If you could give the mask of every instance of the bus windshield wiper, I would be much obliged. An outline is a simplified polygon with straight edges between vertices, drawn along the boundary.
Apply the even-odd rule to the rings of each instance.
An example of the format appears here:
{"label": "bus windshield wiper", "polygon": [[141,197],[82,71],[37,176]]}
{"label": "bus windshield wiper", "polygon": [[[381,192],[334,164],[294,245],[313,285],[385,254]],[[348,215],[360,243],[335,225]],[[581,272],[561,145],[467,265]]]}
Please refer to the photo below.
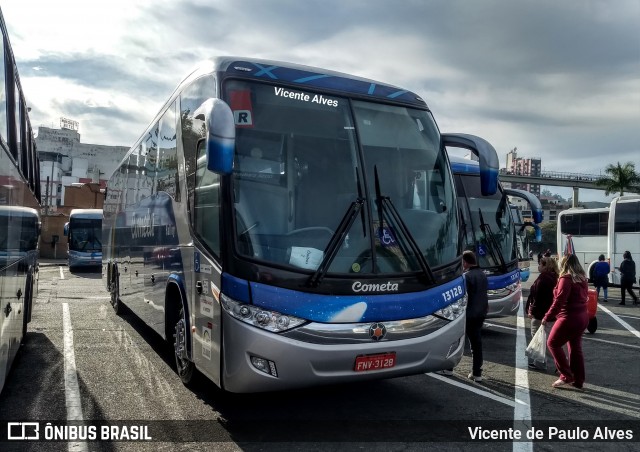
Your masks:
{"label": "bus windshield wiper", "polygon": [[352,202],[324,251],[324,257],[317,269],[307,282],[307,286],[312,287],[317,287],[325,276],[331,263],[335,257],[341,245],[344,241],[348,233],[358,214],[362,210],[365,201],[363,197],[359,197]]}
{"label": "bus windshield wiper", "polygon": [[405,237],[414,253],[423,273],[427,278],[429,284],[435,284],[435,278],[433,273],[413,236],[408,229],[405,223],[389,197],[381,194],[380,184],[377,169],[377,165],[374,165],[374,171],[376,198],[376,202],[378,206],[379,218],[379,225],[381,232],[384,228],[383,215],[385,209],[397,225],[401,233]]}
{"label": "bus windshield wiper", "polygon": [[506,264],[498,243],[492,231],[490,226],[485,222],[483,217],[482,210],[479,208],[480,227],[486,238],[489,250],[490,253],[495,262],[499,262],[501,269],[506,272]]}

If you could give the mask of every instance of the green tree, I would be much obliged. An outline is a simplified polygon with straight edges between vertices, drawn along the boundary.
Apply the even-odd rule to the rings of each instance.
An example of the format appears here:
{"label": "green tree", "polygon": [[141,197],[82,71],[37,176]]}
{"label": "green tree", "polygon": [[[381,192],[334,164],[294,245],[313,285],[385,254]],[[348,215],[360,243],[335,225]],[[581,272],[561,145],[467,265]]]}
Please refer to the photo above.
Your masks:
{"label": "green tree", "polygon": [[603,176],[596,180],[596,185],[605,188],[605,195],[607,196],[613,193],[619,193],[621,197],[625,191],[631,191],[636,192],[640,191],[640,174],[636,173],[634,163],[628,162],[623,165],[622,166],[619,161],[616,165],[610,163],[605,169],[606,176]]}
{"label": "green tree", "polygon": [[551,250],[552,254],[557,254],[557,221],[545,221],[539,225],[542,232],[542,238],[541,242],[535,242],[535,232],[530,228],[527,229],[527,233],[530,243],[530,249],[534,251],[534,254],[546,251],[547,249]]}

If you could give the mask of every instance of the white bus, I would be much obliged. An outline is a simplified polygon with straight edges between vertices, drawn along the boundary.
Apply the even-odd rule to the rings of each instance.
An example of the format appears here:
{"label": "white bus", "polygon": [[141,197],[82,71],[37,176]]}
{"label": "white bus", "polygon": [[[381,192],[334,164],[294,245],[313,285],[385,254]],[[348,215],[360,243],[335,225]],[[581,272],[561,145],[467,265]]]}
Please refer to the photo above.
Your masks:
{"label": "white bus", "polygon": [[600,254],[604,254],[606,259],[610,262],[612,271],[609,276],[610,284],[615,285],[620,285],[620,274],[618,270],[624,251],[629,251],[636,262],[640,262],[640,195],[626,195],[612,199],[610,207],[590,209],[573,208],[560,212],[558,216],[557,241],[558,250],[560,254],[566,245],[568,234],[572,237],[575,253],[591,276],[591,271]]}
{"label": "white bus", "polygon": [[70,213],[69,218],[69,222],[64,225],[64,233],[68,240],[68,266],[70,271],[82,267],[92,267],[96,266],[100,267],[102,263],[102,223],[103,213],[102,209],[73,209]]}
{"label": "white bus", "polygon": [[173,345],[179,377],[188,384],[196,368],[222,389],[231,392],[268,391],[315,385],[403,376],[451,368],[459,362],[464,348],[464,318],[466,299],[461,264],[462,247],[454,185],[445,146],[463,147],[481,156],[483,192],[488,196],[497,190],[498,158],[492,146],[481,138],[462,134],[440,134],[426,103],[416,94],[393,86],[332,71],[280,62],[222,56],[196,69],[178,87],[108,181],[103,220],[103,273],[116,312],[123,303]]}
{"label": "white bus", "polygon": [[609,229],[607,250],[612,269],[611,282],[615,285],[619,285],[621,276],[618,269],[623,259],[622,255],[625,251],[629,251],[636,263],[637,271],[639,270],[640,254],[640,195],[626,195],[612,200],[609,212],[609,221],[608,225]]}
{"label": "white bus", "polygon": [[40,208],[40,166],[34,138],[28,115],[26,103],[3,17],[0,11],[0,220],[0,393],[3,388],[13,362],[26,336],[27,326],[31,319],[33,304],[38,288],[38,242],[40,230],[39,212]]}

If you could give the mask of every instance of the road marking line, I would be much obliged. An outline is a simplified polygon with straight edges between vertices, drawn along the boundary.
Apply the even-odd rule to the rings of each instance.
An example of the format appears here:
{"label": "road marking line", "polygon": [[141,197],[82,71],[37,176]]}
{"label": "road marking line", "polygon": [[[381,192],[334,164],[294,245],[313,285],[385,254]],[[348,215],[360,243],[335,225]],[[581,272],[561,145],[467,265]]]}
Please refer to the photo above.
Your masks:
{"label": "road marking line", "polygon": [[516,331],[519,329],[515,327],[511,327],[498,324],[490,323],[485,322],[484,325],[490,327],[494,327],[506,329],[514,331]]}
{"label": "road marking line", "polygon": [[[83,421],[83,417],[80,392],[78,383],[73,342],[73,328],[71,324],[70,312],[68,303],[62,303],[63,313],[63,326],[64,348],[64,372],[65,394],[65,400],[67,412],[67,420],[72,421]],[[71,451],[88,451],[87,443],[77,442],[69,442],[68,449]]]}
{"label": "road marking line", "polygon": [[60,279],[64,279],[62,280],[66,279],[64,277],[63,269],[61,266],[59,267]]}
{"label": "road marking line", "polygon": [[619,342],[611,341],[602,339],[583,336],[583,340],[584,339],[592,341],[596,341],[611,344],[620,346],[633,348],[638,349],[640,349],[640,346],[637,345],[627,344]]}
{"label": "road marking line", "polygon": [[606,313],[608,314],[615,320],[624,327],[630,332],[637,337],[640,338],[640,332],[632,327],[618,316],[612,312],[608,309],[601,305],[598,305],[598,308],[602,310]]}
{"label": "road marking line", "polygon": [[[500,396],[486,390],[482,390],[477,388],[477,387],[462,383],[452,378],[440,375],[433,373],[424,374],[428,376],[449,384],[469,391],[496,401],[502,403],[511,407],[515,407],[516,401],[510,399],[502,396]],[[518,401],[519,404],[523,402]]]}
{"label": "road marking line", "polygon": [[636,394],[630,393],[596,385],[586,382],[584,392],[579,394],[586,405],[599,409],[636,418],[640,418],[639,402]]}
{"label": "road marking line", "polygon": [[640,317],[636,316],[626,315],[618,315],[619,317],[624,318],[630,318],[636,320],[640,320]]}
{"label": "road marking line", "polygon": [[[525,354],[527,344],[525,332],[526,328],[524,308],[524,303],[521,295],[518,311],[516,316],[517,324],[517,328],[515,352],[515,390],[514,399],[521,402],[514,405],[514,429],[518,429],[522,431],[528,431],[532,428],[529,385],[528,376],[528,360]],[[511,448],[515,452],[533,452],[533,443],[530,441],[514,441]]]}

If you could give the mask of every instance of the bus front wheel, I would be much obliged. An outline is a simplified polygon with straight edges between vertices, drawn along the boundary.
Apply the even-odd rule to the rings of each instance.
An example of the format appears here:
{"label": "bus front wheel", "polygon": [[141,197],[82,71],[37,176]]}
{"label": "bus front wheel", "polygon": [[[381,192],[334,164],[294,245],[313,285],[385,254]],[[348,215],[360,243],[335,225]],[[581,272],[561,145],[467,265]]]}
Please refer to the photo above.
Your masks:
{"label": "bus front wheel", "polygon": [[111,285],[110,283],[111,293],[111,299],[110,301],[116,315],[122,313],[122,303],[119,298],[119,284],[117,274],[118,274],[117,267],[112,270],[113,278]]}
{"label": "bus front wheel", "polygon": [[178,315],[178,319],[175,325],[174,344],[174,350],[177,372],[183,384],[187,385],[191,383],[194,375],[195,365],[187,356],[187,339],[188,335],[184,313],[184,308],[181,307]]}

